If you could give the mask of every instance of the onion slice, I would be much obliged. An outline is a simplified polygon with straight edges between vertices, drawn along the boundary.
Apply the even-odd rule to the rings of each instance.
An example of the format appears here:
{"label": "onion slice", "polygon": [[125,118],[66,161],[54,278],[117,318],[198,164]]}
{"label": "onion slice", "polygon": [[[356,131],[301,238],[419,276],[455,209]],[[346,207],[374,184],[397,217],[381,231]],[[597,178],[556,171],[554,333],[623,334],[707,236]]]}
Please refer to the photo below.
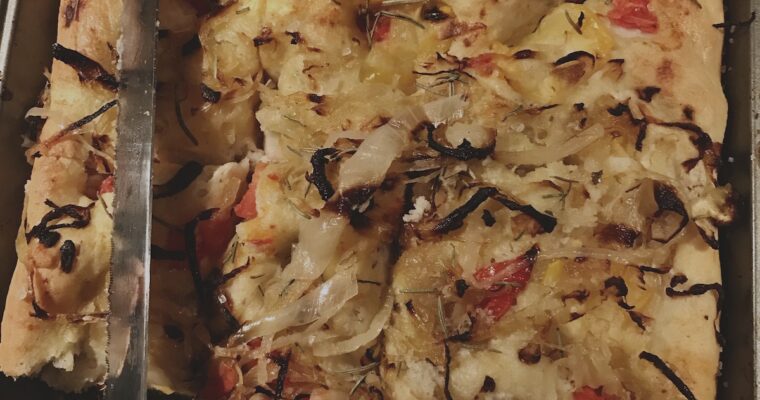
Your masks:
{"label": "onion slice", "polygon": [[299,236],[299,241],[294,250],[291,262],[286,266],[280,278],[287,281],[292,279],[301,280],[314,280],[320,276],[334,258],[341,237],[348,224],[347,219],[323,210],[319,218],[304,220],[300,223]]}
{"label": "onion slice", "polygon": [[341,165],[339,177],[339,189],[341,193],[356,187],[376,186],[382,182],[392,162],[401,155],[410,138],[410,130],[395,128],[391,122],[380,127],[371,133],[357,149],[356,153]]}
{"label": "onion slice", "polygon": [[317,320],[328,314],[337,312],[344,304],[358,294],[358,285],[353,268],[338,273],[296,301],[267,315],[260,319],[245,323],[238,332],[231,337],[229,344],[234,346],[260,336],[271,335],[291,327],[304,325]]}
{"label": "onion slice", "polygon": [[597,124],[592,126],[584,131],[562,143],[549,146],[543,146],[528,150],[518,151],[495,151],[495,158],[499,161],[515,165],[542,165],[563,159],[584,149],[598,140],[604,135],[604,130],[602,126]]}
{"label": "onion slice", "polygon": [[323,343],[314,348],[314,355],[318,357],[328,357],[353,352],[378,337],[389,320],[393,306],[393,294],[389,291],[383,306],[377,314],[373,317],[368,330],[362,333],[341,341]]}
{"label": "onion slice", "polygon": [[423,108],[430,122],[436,127],[444,123],[450,122],[454,120],[462,118],[464,114],[464,110],[467,104],[462,96],[451,96],[432,101],[432,102],[423,105]]}

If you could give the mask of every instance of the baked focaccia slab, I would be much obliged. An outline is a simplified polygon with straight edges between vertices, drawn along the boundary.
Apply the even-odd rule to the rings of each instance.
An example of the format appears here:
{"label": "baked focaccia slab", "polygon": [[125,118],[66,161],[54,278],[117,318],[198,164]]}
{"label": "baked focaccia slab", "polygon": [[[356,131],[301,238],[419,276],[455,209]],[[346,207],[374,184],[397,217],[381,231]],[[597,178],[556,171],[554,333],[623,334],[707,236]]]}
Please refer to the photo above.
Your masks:
{"label": "baked focaccia slab", "polygon": [[105,363],[107,292],[112,226],[111,213],[114,158],[117,82],[115,78],[121,9],[121,1],[62,1],[59,14],[57,43],[53,47],[53,62],[48,85],[38,107],[30,110],[30,116],[47,120],[27,152],[28,159],[33,165],[32,174],[27,184],[22,222],[16,244],[18,260],[9,291],[2,323],[2,336],[0,340],[0,371],[14,377],[38,374],[51,385],[69,391],[78,391],[103,379],[106,368]]}
{"label": "baked focaccia slab", "polygon": [[162,1],[157,118],[149,379],[154,387],[211,398],[502,398],[553,399],[714,398],[720,341],[717,331],[721,287],[715,227],[732,219],[728,190],[714,183],[727,110],[719,78],[722,33],[711,25],[723,21],[721,1],[536,1],[239,1],[215,8],[201,1]]}

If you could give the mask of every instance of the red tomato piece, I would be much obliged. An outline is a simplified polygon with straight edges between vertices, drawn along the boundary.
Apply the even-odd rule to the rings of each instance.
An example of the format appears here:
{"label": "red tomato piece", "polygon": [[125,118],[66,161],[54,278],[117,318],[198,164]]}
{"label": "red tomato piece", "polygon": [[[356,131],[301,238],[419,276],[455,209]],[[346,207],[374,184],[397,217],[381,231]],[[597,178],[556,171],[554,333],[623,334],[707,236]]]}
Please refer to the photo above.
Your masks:
{"label": "red tomato piece", "polygon": [[531,276],[531,272],[538,253],[538,247],[534,246],[524,254],[511,260],[500,261],[478,269],[474,274],[474,279],[480,283],[511,282],[512,283],[525,284]]}
{"label": "red tomato piece", "polygon": [[588,386],[585,386],[580,389],[576,390],[573,394],[573,400],[619,400],[619,397],[614,395],[605,394],[602,387],[594,389]]}
{"label": "red tomato piece", "polygon": [[497,295],[491,296],[484,299],[477,307],[484,310],[486,314],[498,321],[502,317],[516,304],[517,297],[521,291],[521,289],[515,288],[503,288]]}
{"label": "red tomato piece", "polygon": [[629,29],[636,29],[646,33],[654,33],[658,31],[659,25],[657,15],[653,13],[649,7],[650,0],[614,0],[612,9],[607,15],[614,25]]}
{"label": "red tomato piece", "polygon": [[249,185],[247,190],[238,204],[234,207],[234,211],[237,216],[245,220],[253,219],[257,217],[256,190],[262,170],[266,167],[266,164],[257,164],[251,183]]}
{"label": "red tomato piece", "polygon": [[101,182],[98,192],[100,194],[110,193],[114,191],[114,179],[113,175],[110,175]]}
{"label": "red tomato piece", "polygon": [[389,38],[390,34],[391,26],[391,18],[382,15],[378,17],[375,23],[374,30],[372,36],[372,41],[378,43],[376,42],[381,42]]}
{"label": "red tomato piece", "polygon": [[490,76],[493,72],[495,68],[495,65],[493,61],[494,57],[493,53],[485,53],[471,59],[468,59],[466,63],[467,67],[471,68],[483,75]]}
{"label": "red tomato piece", "polygon": [[[516,258],[491,264],[476,271],[474,275],[476,281],[482,284],[490,285],[489,290],[495,293],[481,301],[477,308],[484,310],[487,315],[498,320],[510,310],[516,303],[517,297],[524,289],[532,274],[532,269],[538,254],[538,247],[534,246],[524,254]],[[499,285],[498,282],[504,282],[514,285]]]}
{"label": "red tomato piece", "polygon": [[210,219],[198,222],[196,236],[196,253],[199,260],[209,259],[216,260],[222,256],[234,234],[235,230],[235,223],[229,211],[217,211]]}
{"label": "red tomato piece", "polygon": [[230,359],[211,360],[204,385],[199,394],[199,398],[205,400],[219,400],[226,399],[238,383],[238,374],[234,366],[234,360]]}

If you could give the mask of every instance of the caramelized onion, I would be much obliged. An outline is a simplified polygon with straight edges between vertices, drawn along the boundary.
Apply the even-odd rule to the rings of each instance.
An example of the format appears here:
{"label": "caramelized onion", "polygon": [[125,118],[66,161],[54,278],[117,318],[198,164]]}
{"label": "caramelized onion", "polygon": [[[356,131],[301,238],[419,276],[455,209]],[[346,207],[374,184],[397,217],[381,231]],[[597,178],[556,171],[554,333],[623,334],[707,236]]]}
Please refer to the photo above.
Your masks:
{"label": "caramelized onion", "polygon": [[589,128],[570,138],[562,143],[554,144],[521,151],[506,151],[496,150],[495,155],[495,159],[499,161],[514,165],[542,165],[561,160],[571,155],[578,153],[604,136],[604,128],[600,125],[594,125]]}
{"label": "caramelized onion", "polygon": [[318,357],[328,357],[352,352],[369,343],[378,337],[389,320],[393,306],[393,295],[389,292],[381,309],[373,318],[367,331],[359,334],[348,339],[334,342],[326,342],[322,343],[318,346],[314,347],[314,354]]}

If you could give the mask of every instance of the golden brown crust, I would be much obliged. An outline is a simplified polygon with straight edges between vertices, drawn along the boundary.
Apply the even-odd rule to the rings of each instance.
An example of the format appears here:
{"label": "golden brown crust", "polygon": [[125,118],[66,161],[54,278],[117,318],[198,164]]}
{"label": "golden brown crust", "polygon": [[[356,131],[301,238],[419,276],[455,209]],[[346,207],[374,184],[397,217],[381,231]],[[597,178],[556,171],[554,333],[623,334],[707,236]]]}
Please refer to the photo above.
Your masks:
{"label": "golden brown crust", "polygon": [[[113,90],[96,81],[81,79],[74,67],[55,59],[50,80],[49,113],[38,144],[28,152],[35,155],[32,175],[26,186],[25,209],[17,243],[18,262],[7,299],[0,344],[0,370],[10,376],[16,377],[40,374],[51,385],[69,391],[78,391],[89,385],[101,382],[105,373],[105,324],[107,276],[110,254],[111,222],[108,209],[112,194],[95,195],[90,181],[103,171],[88,171],[94,158],[112,170],[116,111],[113,107],[87,125],[67,130],[71,124],[93,113],[116,97]],[[116,75],[116,45],[119,33],[121,1],[62,1],[59,12],[58,43],[68,49],[76,51],[96,62],[109,74]],[[60,228],[61,238],[48,248],[38,238],[26,235],[57,206],[80,205],[88,210],[84,227]],[[71,241],[75,250],[69,273],[63,270],[60,249],[65,241]],[[72,222],[64,217],[48,224]]]}

